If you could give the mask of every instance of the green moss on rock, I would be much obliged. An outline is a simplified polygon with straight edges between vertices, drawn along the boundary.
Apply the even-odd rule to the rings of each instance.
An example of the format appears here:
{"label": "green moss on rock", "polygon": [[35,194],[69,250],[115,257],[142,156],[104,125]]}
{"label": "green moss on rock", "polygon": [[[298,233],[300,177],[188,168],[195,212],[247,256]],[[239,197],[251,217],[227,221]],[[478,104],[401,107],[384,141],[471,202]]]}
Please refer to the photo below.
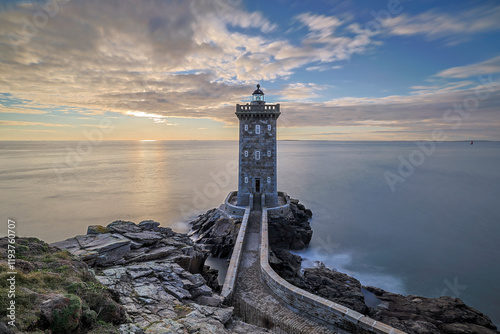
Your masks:
{"label": "green moss on rock", "polygon": [[87,230],[87,234],[101,234],[108,233],[112,232],[108,228],[101,225],[90,225]]}
{"label": "green moss on rock", "polygon": [[51,329],[56,333],[71,333],[75,331],[78,327],[80,323],[80,319],[82,314],[82,304],[81,300],[78,296],[69,294],[70,295],[66,295],[68,301],[64,303],[62,307],[57,307],[53,309],[52,314],[52,318]]}
{"label": "green moss on rock", "polygon": [[[114,300],[111,293],[101,284],[97,281],[84,262],[77,259],[68,252],[51,246],[36,238],[16,238],[16,250],[21,249],[23,261],[16,260],[16,270],[19,263],[16,278],[16,325],[18,330],[24,333],[90,333],[111,333],[112,331],[98,324],[99,320],[103,323],[119,324],[125,322],[125,313],[123,307]],[[0,261],[0,296],[7,296],[9,287],[7,281],[9,269],[6,261]],[[6,323],[9,298],[0,298],[0,322]],[[6,259],[7,238],[0,238],[0,259]],[[51,309],[44,304],[51,300],[58,306]]]}

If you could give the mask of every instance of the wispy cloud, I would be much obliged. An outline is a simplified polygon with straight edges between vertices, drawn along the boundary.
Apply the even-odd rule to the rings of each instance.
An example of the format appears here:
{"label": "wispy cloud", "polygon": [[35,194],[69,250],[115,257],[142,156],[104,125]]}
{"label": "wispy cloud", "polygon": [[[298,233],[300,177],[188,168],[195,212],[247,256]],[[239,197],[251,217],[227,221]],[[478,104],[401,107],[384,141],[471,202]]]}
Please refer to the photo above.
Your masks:
{"label": "wispy cloud", "polygon": [[304,25],[308,27],[309,30],[313,32],[317,32],[321,35],[326,37],[332,35],[335,31],[335,29],[341,26],[344,22],[340,19],[334,16],[328,16],[309,13],[304,13],[297,16],[296,19]]}
{"label": "wispy cloud", "polygon": [[[447,110],[453,110],[454,106],[463,103],[465,99],[473,96],[477,89],[486,89],[478,85],[465,89],[449,90],[445,87],[426,94],[404,95],[398,95],[375,98],[348,98],[334,99],[326,102],[296,103],[291,104],[283,103],[284,108],[288,111],[281,116],[286,119],[286,124],[291,127],[315,126],[320,127],[328,126],[345,127],[388,127],[393,131],[405,131],[409,133],[425,133],[429,136],[435,128],[451,129],[455,124],[450,118],[446,119],[445,114]],[[500,93],[497,88],[488,98],[480,103],[474,111],[466,112],[470,115],[461,130],[474,129],[490,129],[500,125]]]}
{"label": "wispy cloud", "polygon": [[462,66],[454,67],[447,69],[436,74],[437,77],[450,78],[468,78],[477,76],[483,74],[492,74],[500,72],[500,56],[498,56],[479,63]]}
{"label": "wispy cloud", "polygon": [[451,45],[464,41],[470,36],[481,32],[492,31],[496,31],[500,29],[498,22],[500,22],[500,6],[485,6],[468,10],[452,15],[439,12],[434,10],[425,12],[414,16],[404,14],[386,19],[381,22],[383,26],[389,34],[406,36],[415,35],[423,35],[432,40],[440,38],[444,38]]}
{"label": "wispy cloud", "polygon": [[20,129],[12,129],[8,128],[6,129],[2,129],[2,131],[15,131],[16,133],[25,132],[30,132],[45,133],[49,133],[53,134],[58,132],[54,130],[47,130],[29,129],[24,129],[26,128]]}
{"label": "wispy cloud", "polygon": [[284,100],[293,101],[308,101],[312,99],[316,98],[320,96],[315,92],[326,89],[328,86],[323,85],[319,85],[312,83],[294,83],[292,84],[288,84],[283,87],[278,93]]}
{"label": "wispy cloud", "polygon": [[34,126],[55,127],[74,127],[73,125],[63,124],[46,123],[42,122],[38,122],[20,121],[0,120],[0,125],[13,126]]}
{"label": "wispy cloud", "polygon": [[6,107],[0,106],[0,113],[4,113],[23,114],[44,114],[48,113],[48,111],[44,110],[16,107]]}

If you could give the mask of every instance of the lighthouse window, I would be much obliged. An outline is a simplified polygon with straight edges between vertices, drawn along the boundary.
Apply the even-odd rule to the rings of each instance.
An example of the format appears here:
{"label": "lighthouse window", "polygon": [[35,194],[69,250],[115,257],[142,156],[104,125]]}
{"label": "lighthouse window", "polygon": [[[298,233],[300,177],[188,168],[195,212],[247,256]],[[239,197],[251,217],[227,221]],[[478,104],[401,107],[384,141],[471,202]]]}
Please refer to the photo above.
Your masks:
{"label": "lighthouse window", "polygon": [[269,149],[267,152],[267,156],[270,157],[271,157],[271,152]]}
{"label": "lighthouse window", "polygon": [[260,134],[260,125],[256,125],[255,132],[256,134]]}
{"label": "lighthouse window", "polygon": [[260,160],[260,151],[256,151],[255,154],[255,158],[256,160]]}
{"label": "lighthouse window", "polygon": [[246,177],[244,179],[246,184],[247,182],[248,184],[248,177]]}
{"label": "lighthouse window", "polygon": [[271,177],[267,177],[267,183],[271,183]]}
{"label": "lighthouse window", "polygon": [[270,130],[271,132],[271,125],[269,125],[267,127],[269,132]]}
{"label": "lighthouse window", "polygon": [[245,124],[244,127],[245,131],[248,131],[248,124]]}
{"label": "lighthouse window", "polygon": [[247,157],[248,157],[248,152],[246,149],[244,152],[244,156]]}

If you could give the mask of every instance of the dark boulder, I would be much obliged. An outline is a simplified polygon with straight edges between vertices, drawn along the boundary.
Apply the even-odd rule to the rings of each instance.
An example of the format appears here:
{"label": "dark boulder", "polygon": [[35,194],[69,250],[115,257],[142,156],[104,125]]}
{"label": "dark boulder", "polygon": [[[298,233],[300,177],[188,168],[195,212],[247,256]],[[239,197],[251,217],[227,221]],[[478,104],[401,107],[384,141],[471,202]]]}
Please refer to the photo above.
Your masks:
{"label": "dark boulder", "polygon": [[290,212],[288,215],[279,217],[271,217],[268,222],[269,234],[269,244],[274,248],[278,248],[294,250],[300,250],[306,248],[310,243],[312,236],[312,230],[308,220],[312,217],[312,212],[299,203],[298,200],[291,199],[290,208]]}

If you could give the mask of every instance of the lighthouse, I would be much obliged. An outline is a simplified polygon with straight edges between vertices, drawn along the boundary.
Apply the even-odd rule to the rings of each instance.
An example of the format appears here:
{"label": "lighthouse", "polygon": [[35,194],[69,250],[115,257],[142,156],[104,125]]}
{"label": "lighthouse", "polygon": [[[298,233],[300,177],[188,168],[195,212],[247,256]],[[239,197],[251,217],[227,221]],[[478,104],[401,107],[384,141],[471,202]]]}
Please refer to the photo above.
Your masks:
{"label": "lighthouse", "polygon": [[249,205],[250,194],[256,196],[265,195],[266,202],[266,206],[271,207],[278,206],[277,177],[277,145],[276,141],[277,127],[277,120],[280,114],[280,104],[266,104],[265,99],[265,95],[259,84],[257,84],[257,89],[252,93],[251,102],[244,105],[236,104],[236,114],[239,120],[239,177],[237,197],[237,206],[245,206]]}

